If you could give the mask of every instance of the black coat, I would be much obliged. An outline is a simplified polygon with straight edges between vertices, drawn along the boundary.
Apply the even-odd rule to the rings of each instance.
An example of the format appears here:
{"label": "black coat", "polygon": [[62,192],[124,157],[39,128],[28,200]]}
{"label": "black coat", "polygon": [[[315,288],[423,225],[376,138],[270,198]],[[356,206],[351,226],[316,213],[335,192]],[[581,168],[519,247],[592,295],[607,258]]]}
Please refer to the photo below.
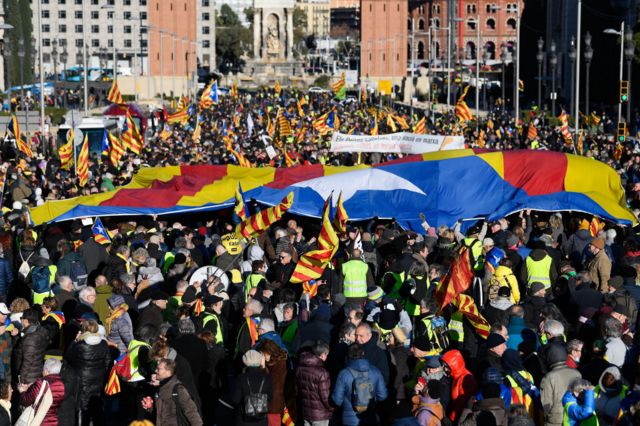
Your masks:
{"label": "black coat", "polygon": [[270,376],[259,368],[254,367],[246,369],[246,372],[240,375],[234,390],[231,396],[231,402],[236,408],[236,419],[235,424],[239,426],[267,426],[267,415],[265,414],[264,419],[256,421],[251,421],[246,419],[243,414],[243,404],[245,397],[251,393],[258,393],[262,382],[262,393],[268,394],[268,401],[271,402],[273,396],[271,380]]}
{"label": "black coat", "polygon": [[13,357],[15,364],[12,370],[19,375],[22,383],[31,384],[41,377],[44,363],[44,356],[50,342],[50,336],[47,330],[39,325],[32,325],[23,331],[23,336],[19,341],[13,352]]}
{"label": "black coat", "polygon": [[388,383],[390,374],[389,363],[389,358],[386,352],[377,345],[378,337],[378,333],[373,332],[370,340],[363,345],[365,352],[365,359],[379,370],[385,382]]}
{"label": "black coat", "polygon": [[111,253],[108,258],[103,272],[109,283],[114,279],[120,279],[121,274],[126,274],[127,272],[126,262],[115,254]]}
{"label": "black coat", "polygon": [[86,410],[92,397],[101,397],[105,384],[105,380],[112,365],[112,361],[107,343],[95,335],[93,335],[82,340],[72,343],[66,353],[65,358],[70,366],[74,369],[78,378],[78,395],[77,408]]}
{"label": "black coat", "polygon": [[[171,346],[176,350],[178,354],[185,358],[191,368],[193,379],[198,387],[199,389],[202,384],[203,374],[208,369],[208,355],[206,343],[193,334],[185,334],[179,336],[171,342]],[[181,379],[180,377],[181,382],[186,383]]]}
{"label": "black coat", "polygon": [[164,321],[163,316],[163,311],[157,306],[152,302],[140,313],[138,320],[138,328],[148,324],[159,328]]}
{"label": "black coat", "polygon": [[94,276],[96,273],[100,273],[107,263],[110,257],[105,247],[99,243],[95,242],[94,238],[90,238],[78,248],[78,252],[84,260],[88,275]]}

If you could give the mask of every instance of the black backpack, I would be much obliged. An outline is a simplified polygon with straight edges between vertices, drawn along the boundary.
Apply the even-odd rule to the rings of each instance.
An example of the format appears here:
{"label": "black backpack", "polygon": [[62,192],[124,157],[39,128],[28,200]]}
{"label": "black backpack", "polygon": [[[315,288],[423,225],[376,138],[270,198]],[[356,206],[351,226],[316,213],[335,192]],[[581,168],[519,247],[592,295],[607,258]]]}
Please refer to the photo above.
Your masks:
{"label": "black backpack", "polygon": [[262,379],[258,392],[254,393],[251,389],[250,383],[248,377],[246,379],[249,390],[249,393],[244,396],[243,405],[243,409],[244,417],[248,420],[257,420],[264,419],[268,412],[268,395],[262,392],[264,381],[264,376]]}
{"label": "black backpack", "polygon": [[75,259],[70,262],[70,277],[76,289],[77,288],[81,288],[87,285],[88,274],[86,268],[84,264],[81,260]]}

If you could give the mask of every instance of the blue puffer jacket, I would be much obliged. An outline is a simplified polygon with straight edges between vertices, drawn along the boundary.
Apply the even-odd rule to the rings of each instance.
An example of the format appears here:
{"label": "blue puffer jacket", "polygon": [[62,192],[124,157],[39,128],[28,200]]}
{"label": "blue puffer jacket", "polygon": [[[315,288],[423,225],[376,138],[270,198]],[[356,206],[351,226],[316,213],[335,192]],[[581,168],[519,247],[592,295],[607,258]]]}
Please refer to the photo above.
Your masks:
{"label": "blue puffer jacket", "polygon": [[8,261],[4,258],[0,258],[0,298],[3,298],[4,301],[6,301],[6,297],[9,290],[13,284],[14,277],[11,266]]}
{"label": "blue puffer jacket", "polygon": [[594,393],[593,388],[589,390],[585,390],[585,397],[584,404],[581,405],[571,391],[567,391],[563,397],[562,402],[564,407],[567,407],[567,404],[572,403],[565,411],[566,411],[565,417],[568,417],[568,424],[571,426],[575,426],[580,425],[582,421],[587,419],[594,414]]}
{"label": "blue puffer jacket", "polygon": [[[351,360],[345,369],[341,370],[337,378],[335,387],[332,394],[332,399],[335,404],[343,409],[342,420],[343,425],[347,426],[356,425],[370,425],[377,424],[375,409],[375,402],[384,401],[387,397],[387,389],[382,375],[378,369],[370,364],[366,359]],[[372,385],[372,400],[367,411],[358,415],[352,407],[352,388],[354,377],[350,369],[355,371],[359,374],[368,373],[368,379]]]}

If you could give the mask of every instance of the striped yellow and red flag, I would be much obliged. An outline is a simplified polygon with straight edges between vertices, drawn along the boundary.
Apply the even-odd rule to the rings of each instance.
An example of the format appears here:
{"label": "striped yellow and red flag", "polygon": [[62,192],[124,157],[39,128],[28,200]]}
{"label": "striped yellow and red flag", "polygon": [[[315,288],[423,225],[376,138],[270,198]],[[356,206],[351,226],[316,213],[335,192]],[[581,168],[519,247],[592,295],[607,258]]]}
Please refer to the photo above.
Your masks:
{"label": "striped yellow and red flag", "polygon": [[143,141],[142,136],[139,131],[135,122],[129,112],[127,110],[126,119],[126,128],[122,135],[122,139],[124,148],[128,149],[132,152],[138,155],[140,154],[143,145]]}
{"label": "striped yellow and red flag", "polygon": [[16,141],[21,140],[21,133],[19,123],[16,116],[12,113],[11,118],[11,119],[8,126],[8,130],[13,134],[16,140]]}
{"label": "striped yellow and red flag", "polygon": [[235,79],[232,86],[232,87],[230,91],[230,95],[235,99],[239,98],[238,97],[237,81]]}
{"label": "striped yellow and red flag", "polygon": [[111,370],[104,390],[105,394],[109,396],[115,395],[121,391],[119,379],[117,373],[115,365]]}
{"label": "striped yellow and red flag", "polygon": [[470,86],[466,86],[461,96],[456,104],[455,109],[455,113],[459,120],[464,123],[473,119],[473,115],[470,109],[466,103],[464,99],[466,97],[469,87]]}
{"label": "striped yellow and red flag", "polygon": [[236,201],[234,209],[235,214],[243,221],[247,219],[247,209],[245,204],[241,187],[239,182],[238,184],[238,188],[236,188],[235,197],[235,201]]}
{"label": "striped yellow and red flag", "polygon": [[395,123],[391,114],[388,114],[386,119],[386,123],[389,128],[390,128],[392,132],[396,132],[397,130]]}
{"label": "striped yellow and red flag", "polygon": [[453,300],[453,304],[458,307],[459,311],[463,313],[464,315],[474,328],[478,335],[482,336],[483,338],[487,338],[490,333],[490,325],[486,319],[481,315],[473,298],[469,295],[458,293]]}
{"label": "striped yellow and red flag", "polygon": [[251,342],[251,346],[253,347],[256,343],[259,337],[258,328],[259,323],[259,319],[250,317],[249,316],[246,320],[247,328],[250,336]]}
{"label": "striped yellow and red flag", "polygon": [[291,192],[277,205],[263,210],[253,215],[237,225],[236,230],[237,234],[248,239],[258,236],[268,229],[272,224],[281,219],[285,212],[290,208],[293,203],[295,193]]}
{"label": "striped yellow and red flag", "polygon": [[589,225],[589,230],[590,234],[593,238],[597,237],[598,232],[604,229],[604,223],[598,218],[594,216],[591,221]]}
{"label": "striped yellow and red flag", "polygon": [[67,142],[59,147],[59,155],[62,169],[69,170],[73,162],[73,153],[74,133],[73,129],[69,129],[67,133]]}
{"label": "striped yellow and red flag", "polygon": [[282,137],[287,136],[291,136],[293,135],[293,131],[291,127],[291,125],[289,121],[284,115],[281,109],[278,114],[279,135]]}
{"label": "striped yellow and red flag", "polygon": [[295,426],[295,424],[289,413],[289,411],[287,407],[285,405],[282,417],[282,424],[285,426]]}
{"label": "striped yellow and red flag", "polygon": [[79,183],[81,187],[86,186],[88,179],[89,175],[88,171],[89,153],[88,140],[88,136],[86,133],[82,144],[80,152],[78,156],[77,174],[79,179]]}
{"label": "striped yellow and red flag", "polygon": [[180,123],[183,124],[189,119],[188,108],[186,106],[181,109],[179,109],[173,113],[168,115],[167,118],[167,122],[170,124]]}
{"label": "striped yellow and red flag", "polygon": [[112,83],[112,85],[107,95],[107,100],[110,102],[117,104],[124,104],[124,102],[121,93],[117,84],[116,80],[114,79]]}
{"label": "striped yellow and red flag", "polygon": [[196,122],[196,126],[192,134],[191,139],[194,142],[198,143],[200,142],[201,134],[201,127],[199,117]]}
{"label": "striped yellow and red flag", "polygon": [[462,293],[467,290],[473,281],[474,275],[470,262],[470,254],[467,247],[463,246],[459,251],[457,256],[453,261],[448,272],[439,283],[435,293],[435,299],[441,310],[450,304],[456,295]]}
{"label": "striped yellow and red flag", "polygon": [[416,124],[413,129],[413,133],[418,134],[426,134],[427,132],[426,122],[426,118],[423,116]]}
{"label": "striped yellow and red flag", "polygon": [[401,116],[397,115],[393,115],[393,118],[403,131],[404,130],[408,130],[410,127],[407,122],[405,118]]}
{"label": "striped yellow and red flag", "polygon": [[298,161],[293,160],[289,154],[288,153],[286,149],[283,149],[283,153],[285,160],[286,167],[292,167],[299,163],[296,162]]}
{"label": "striped yellow and red flag", "polygon": [[125,154],[125,149],[121,141],[116,137],[109,132],[108,131],[107,135],[109,139],[109,154],[110,160],[113,166],[117,167],[121,158]]}
{"label": "striped yellow and red flag", "polygon": [[29,157],[33,157],[33,152],[30,143],[20,138],[21,139],[16,139],[17,146],[19,151],[25,154],[25,155]]}
{"label": "striped yellow and red flag", "polygon": [[338,199],[334,218],[332,223],[335,230],[340,236],[346,234],[346,225],[349,217],[344,206],[343,201],[342,192],[340,192]]}
{"label": "striped yellow and red flag", "polygon": [[573,143],[573,139],[571,134],[569,130],[568,117],[568,116],[564,110],[563,109],[559,118],[561,124],[560,127],[561,133],[567,145],[571,145]]}
{"label": "striped yellow and red flag", "polygon": [[367,90],[366,85],[362,84],[361,87],[360,93],[360,97],[361,103],[366,104],[367,100]]}
{"label": "striped yellow and red flag", "polygon": [[[306,100],[304,97],[302,97],[297,101],[296,105],[299,118],[300,117],[305,117],[305,113],[302,105],[306,104]],[[302,101],[304,101],[305,103],[303,104]]]}
{"label": "striped yellow and red flag", "polygon": [[184,95],[182,96],[181,96],[178,102],[177,109],[177,110],[181,110],[186,108],[188,105],[188,97],[187,99]]}
{"label": "striped yellow and red flag", "polygon": [[532,141],[538,138],[538,132],[533,122],[530,122],[530,124],[527,133],[527,139],[531,140]]}
{"label": "striped yellow and red flag", "polygon": [[318,249],[306,253],[300,257],[295,269],[290,280],[293,283],[302,283],[310,280],[319,278],[337,250],[339,244],[339,240],[330,219],[331,202],[332,196],[330,196],[325,202],[323,210],[321,231],[318,240]]}
{"label": "striped yellow and red flag", "polygon": [[277,80],[274,87],[275,94],[279,97],[281,92],[281,86],[279,80]]}

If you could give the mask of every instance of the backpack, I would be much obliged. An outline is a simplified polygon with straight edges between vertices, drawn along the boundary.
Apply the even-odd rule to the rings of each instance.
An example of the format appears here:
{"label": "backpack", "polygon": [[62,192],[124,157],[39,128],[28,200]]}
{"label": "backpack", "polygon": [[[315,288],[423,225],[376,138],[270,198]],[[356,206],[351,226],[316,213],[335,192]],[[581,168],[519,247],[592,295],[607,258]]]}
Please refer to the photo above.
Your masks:
{"label": "backpack", "polygon": [[44,293],[50,290],[51,276],[51,272],[49,266],[36,266],[31,270],[32,280],[32,290],[36,293]]}
{"label": "backpack", "polygon": [[361,374],[349,368],[348,369],[353,378],[352,385],[351,403],[353,408],[356,413],[361,414],[367,410],[372,399],[373,385],[369,379],[368,371],[364,372]]}
{"label": "backpack", "polygon": [[29,264],[27,263],[34,254],[34,252],[33,252],[28,256],[26,260],[23,257],[21,252],[19,252],[22,262],[18,270],[19,275],[20,275],[24,282],[27,278],[31,269]]}
{"label": "backpack", "polygon": [[248,420],[258,420],[262,419],[267,415],[268,409],[268,395],[262,392],[264,381],[264,377],[262,378],[260,386],[257,393],[254,393],[251,389],[250,383],[248,377],[246,379],[249,390],[248,394],[244,396],[243,405],[244,417]]}
{"label": "backpack", "polygon": [[175,405],[176,409],[176,418],[178,426],[190,426],[190,422],[186,416],[179,401],[178,389],[181,385],[180,383],[176,383],[172,390],[172,394],[171,395]]}
{"label": "backpack", "polygon": [[447,323],[444,317],[440,316],[434,316],[430,322],[430,327],[431,331],[430,336],[430,340],[432,347],[438,349],[442,351],[447,349],[449,346],[449,331]]}
{"label": "backpack", "polygon": [[83,262],[79,259],[75,259],[70,262],[70,277],[73,283],[75,288],[81,288],[87,285],[88,274],[85,266]]}

